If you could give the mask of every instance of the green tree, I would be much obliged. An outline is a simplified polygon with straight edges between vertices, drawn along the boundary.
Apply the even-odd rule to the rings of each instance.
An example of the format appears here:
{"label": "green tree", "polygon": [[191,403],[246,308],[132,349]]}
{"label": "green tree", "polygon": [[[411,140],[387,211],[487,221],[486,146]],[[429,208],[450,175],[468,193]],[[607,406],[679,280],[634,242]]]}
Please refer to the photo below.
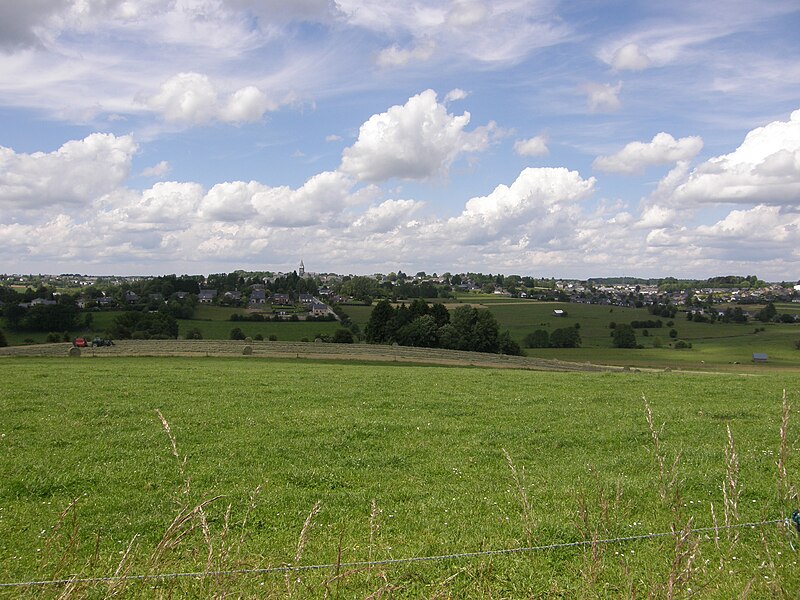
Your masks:
{"label": "green tree", "polygon": [[229,337],[232,340],[242,340],[246,339],[246,335],[244,333],[240,328],[236,327],[231,330]]}
{"label": "green tree", "polygon": [[389,301],[384,299],[378,302],[373,309],[365,329],[365,338],[368,343],[386,343],[394,340],[394,331],[392,327],[395,314],[395,310]]}
{"label": "green tree", "polygon": [[578,330],[573,327],[569,327],[567,328],[563,328],[555,329],[550,336],[550,346],[554,348],[575,348],[579,347],[582,341]]}
{"label": "green tree", "polygon": [[343,343],[350,344],[354,343],[354,337],[352,331],[348,329],[344,328],[340,328],[335,331],[332,337],[332,343]]}
{"label": "green tree", "polygon": [[550,337],[548,332],[542,329],[538,329],[533,332],[526,335],[524,341],[525,346],[529,348],[546,348],[550,346]]}
{"label": "green tree", "polygon": [[613,346],[619,348],[636,348],[637,345],[635,331],[629,324],[618,324],[613,333]]}
{"label": "green tree", "polygon": [[339,288],[339,293],[346,296],[352,296],[355,300],[359,300],[365,302],[369,301],[373,298],[380,295],[378,283],[375,279],[369,277],[358,276],[350,278],[348,281],[343,281]]}
{"label": "green tree", "polygon": [[773,320],[777,315],[777,310],[775,307],[773,302],[768,302],[766,306],[756,314],[756,319],[762,322],[769,322]]}
{"label": "green tree", "polygon": [[1,331],[0,329],[0,347],[6,347],[8,344],[5,334],[2,329]]}
{"label": "green tree", "polygon": [[401,345],[419,347],[437,347],[439,343],[438,328],[432,315],[424,315],[413,320],[398,330],[397,335],[397,342]]}
{"label": "green tree", "polygon": [[170,315],[163,313],[145,313],[138,311],[127,311],[114,318],[111,327],[111,333],[114,338],[123,339],[160,339],[177,338],[179,327],[177,321]]}
{"label": "green tree", "polygon": [[441,329],[447,329],[442,337],[442,346],[453,349],[469,351],[495,353],[499,352],[499,326],[493,314],[487,310],[479,310],[468,305],[460,306],[451,313],[450,323]]}
{"label": "green tree", "polygon": [[501,332],[498,339],[499,347],[499,351],[501,354],[518,356],[523,354],[519,343],[512,339],[509,331],[507,330]]}
{"label": "green tree", "polygon": [[440,303],[434,303],[430,308],[430,313],[433,317],[438,327],[441,327],[450,322],[450,313],[444,305]]}

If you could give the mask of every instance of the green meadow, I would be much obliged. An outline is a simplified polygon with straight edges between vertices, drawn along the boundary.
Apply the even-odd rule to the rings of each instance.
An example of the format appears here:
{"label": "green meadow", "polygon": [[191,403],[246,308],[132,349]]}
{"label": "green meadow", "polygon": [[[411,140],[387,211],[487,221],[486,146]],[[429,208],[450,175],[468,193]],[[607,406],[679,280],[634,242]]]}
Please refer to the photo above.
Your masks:
{"label": "green meadow", "polygon": [[[40,580],[260,569],[325,564],[342,566],[291,573],[242,573],[201,577],[64,583],[47,586],[0,587],[2,597],[154,597],[437,598],[798,597],[798,533],[774,522],[797,509],[799,414],[781,403],[785,389],[788,403],[799,406],[800,375],[788,370],[762,375],[663,373],[546,373],[511,370],[234,358],[108,358],[101,359],[0,359],[0,584]],[[349,563],[586,542],[573,547],[370,566]],[[752,522],[756,528],[692,531]]]}
{"label": "green meadow", "polygon": [[[578,326],[582,340],[581,347],[576,349],[547,348],[523,349],[528,356],[623,366],[701,370],[752,371],[752,353],[765,353],[770,358],[767,365],[757,365],[760,370],[793,370],[800,367],[800,354],[795,345],[800,339],[800,323],[789,324],[752,322],[745,324],[727,323],[699,323],[686,320],[686,313],[679,312],[674,319],[652,316],[644,309],[565,303],[555,303],[499,297],[485,294],[466,294],[445,304],[451,309],[464,302],[493,312],[502,330],[508,329],[515,340],[522,344],[526,335],[538,329],[544,329],[551,333],[557,328]],[[312,340],[321,335],[332,335],[341,325],[336,322],[273,322],[229,321],[232,313],[246,314],[245,310],[211,306],[199,306],[193,319],[179,321],[179,337],[183,338],[190,329],[199,329],[204,339],[228,339],[233,328],[238,327],[247,336],[254,338],[260,334],[265,340],[274,335],[280,341]],[[660,319],[665,326],[646,330],[636,329],[638,349],[613,349],[610,324]],[[91,328],[70,332],[71,337],[103,335],[118,312],[94,312]],[[366,306],[344,306],[344,311],[363,332],[373,308]],[[6,331],[9,344],[20,345],[29,340],[40,343],[45,341],[46,333],[13,332]],[[800,313],[800,304],[778,304],[778,312]],[[691,344],[692,348],[676,349],[672,346],[677,339]],[[552,312],[557,309],[566,311],[567,317],[556,317]],[[674,327],[678,336],[673,340],[668,334]]]}

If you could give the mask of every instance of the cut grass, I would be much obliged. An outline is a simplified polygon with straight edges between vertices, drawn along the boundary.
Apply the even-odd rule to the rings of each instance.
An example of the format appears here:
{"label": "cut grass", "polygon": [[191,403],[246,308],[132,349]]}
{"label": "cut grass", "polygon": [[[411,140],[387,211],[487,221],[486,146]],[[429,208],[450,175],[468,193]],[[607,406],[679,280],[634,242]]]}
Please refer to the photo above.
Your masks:
{"label": "cut grass", "polygon": [[[781,403],[785,387],[793,400],[800,378],[791,374],[757,377],[676,374],[559,374],[456,368],[360,365],[216,358],[109,358],[105,360],[23,359],[3,361],[0,445],[5,460],[0,465],[0,569],[6,582],[54,576],[204,570],[211,560],[214,568],[256,568],[291,563],[330,563],[514,547],[642,534],[713,525],[711,502],[722,520],[728,424],[735,438],[738,521],[770,520],[790,514],[794,502],[779,491],[796,483],[795,412],[787,426]],[[694,535],[510,556],[383,567],[334,576],[332,571],[298,574],[287,584],[281,576],[246,576],[127,584],[124,593],[145,597],[159,594],[324,597],[337,589],[345,597],[366,597],[382,588],[396,597],[445,596],[566,597],[688,594],[689,587],[706,597],[793,595],[800,583],[787,533],[776,527],[741,531],[738,541]],[[660,496],[659,454],[668,466],[680,452],[675,488]],[[184,515],[185,538],[152,559],[174,520]],[[660,445],[654,450],[641,395],[647,396]],[[790,480],[782,484],[776,465],[779,455]],[[77,498],[56,532],[60,514]],[[39,589],[13,591],[39,597]],[[86,585],[73,593],[89,595]]]}

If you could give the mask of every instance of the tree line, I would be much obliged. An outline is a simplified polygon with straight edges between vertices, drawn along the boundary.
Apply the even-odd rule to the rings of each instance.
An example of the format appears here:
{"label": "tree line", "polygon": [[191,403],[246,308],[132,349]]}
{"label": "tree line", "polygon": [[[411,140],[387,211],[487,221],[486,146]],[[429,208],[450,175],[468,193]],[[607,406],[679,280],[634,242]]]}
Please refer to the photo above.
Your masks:
{"label": "tree line", "polygon": [[460,306],[451,312],[441,303],[429,304],[421,299],[416,299],[409,304],[401,304],[395,308],[388,300],[380,300],[373,309],[365,329],[365,338],[368,343],[395,343],[406,346],[441,348],[468,351],[517,355],[522,353],[519,344],[512,340],[508,331],[501,332],[497,320],[490,311],[477,309],[468,305]]}

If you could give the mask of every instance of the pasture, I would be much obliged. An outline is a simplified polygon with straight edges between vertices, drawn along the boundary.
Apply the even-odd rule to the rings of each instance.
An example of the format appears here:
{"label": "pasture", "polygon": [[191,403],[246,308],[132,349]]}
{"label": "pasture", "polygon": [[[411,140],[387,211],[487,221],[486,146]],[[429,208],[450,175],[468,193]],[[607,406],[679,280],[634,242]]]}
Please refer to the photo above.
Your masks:
{"label": "pasture", "polygon": [[[688,322],[684,312],[679,312],[673,320],[652,316],[644,309],[565,303],[543,302],[481,294],[465,294],[444,303],[450,310],[463,303],[492,311],[502,330],[508,329],[515,340],[522,344],[526,335],[538,329],[545,329],[550,333],[557,328],[580,326],[581,348],[522,348],[529,357],[646,368],[704,370],[739,372],[775,370],[797,370],[800,366],[800,353],[794,345],[800,340],[800,323],[793,324],[752,322],[745,324]],[[179,338],[183,338],[190,329],[199,329],[205,340],[224,340],[229,338],[231,330],[237,326],[251,339],[260,334],[266,339],[273,335],[280,341],[294,342],[313,339],[320,335],[332,335],[341,325],[337,322],[273,322],[229,321],[232,313],[247,314],[244,309],[199,305],[193,319],[179,321]],[[636,331],[639,349],[613,349],[610,324],[661,319],[664,327]],[[94,312],[92,327],[70,332],[70,337],[103,335],[119,311]],[[372,306],[344,306],[344,311],[363,332],[372,311]],[[46,333],[5,331],[10,345],[22,345],[28,339],[40,344],[45,341]],[[692,344],[692,348],[675,350],[668,332],[674,328],[678,338]],[[770,357],[767,365],[752,366],[752,353],[766,353]],[[798,304],[777,304],[778,311],[792,313],[800,311]],[[566,318],[552,315],[555,308],[567,311]]]}
{"label": "pasture", "polygon": [[[796,597],[800,584],[795,530],[771,523],[752,528],[688,533],[693,529],[785,518],[797,507],[798,410],[787,411],[788,426],[782,426],[782,394],[797,406],[800,377],[791,371],[757,375],[662,373],[549,373],[457,367],[386,365],[252,358],[169,358],[109,357],[101,359],[0,358],[0,482],[0,583],[49,579],[265,568],[419,557],[587,541],[586,545],[520,553],[296,572],[241,574],[0,589],[4,597],[104,596],[251,597],[648,597]],[[686,529],[687,534],[644,539],[647,534]],[[601,540],[633,536],[640,539],[605,543]],[[650,427],[644,397],[653,413]],[[786,464],[785,477],[775,464]]]}

